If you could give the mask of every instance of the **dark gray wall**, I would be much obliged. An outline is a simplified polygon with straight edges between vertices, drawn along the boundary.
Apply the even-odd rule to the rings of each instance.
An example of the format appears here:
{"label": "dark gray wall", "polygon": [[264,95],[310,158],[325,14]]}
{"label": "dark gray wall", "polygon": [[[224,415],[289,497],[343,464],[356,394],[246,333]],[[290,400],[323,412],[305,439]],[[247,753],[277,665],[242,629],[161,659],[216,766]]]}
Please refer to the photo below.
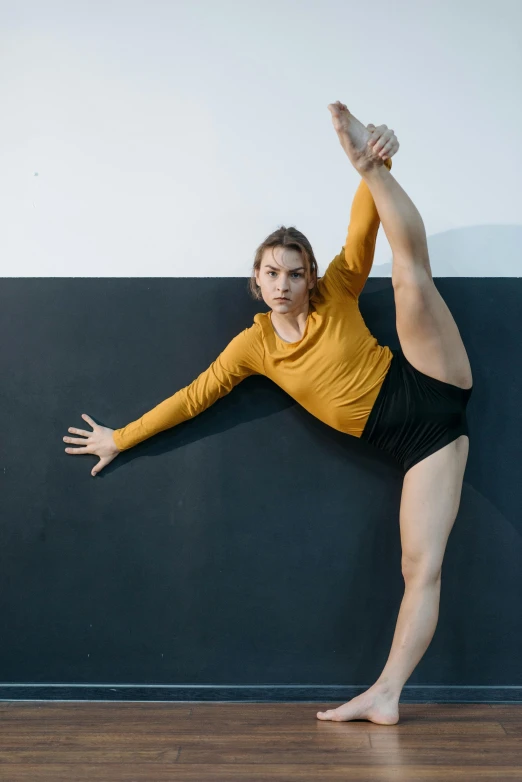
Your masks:
{"label": "dark gray wall", "polygon": [[[249,300],[244,278],[27,279],[3,278],[0,292],[1,354],[0,681],[8,682],[227,684],[367,684],[374,681],[387,658],[402,593],[398,515],[402,475],[388,456],[317,421],[267,378],[251,377],[201,415],[126,451],[95,479],[89,474],[96,457],[67,455],[62,439],[69,427],[88,428],[80,413],[114,429],[127,423],[192,381],[265,304]],[[522,544],[520,319],[522,279],[446,278],[435,281],[458,323],[472,363],[475,389],[468,408],[471,447],[459,515],[450,537],[443,569],[440,620],[433,642],[408,684],[461,685],[522,685],[521,649]],[[398,345],[391,281],[371,278],[360,300],[363,317],[381,344]]]}

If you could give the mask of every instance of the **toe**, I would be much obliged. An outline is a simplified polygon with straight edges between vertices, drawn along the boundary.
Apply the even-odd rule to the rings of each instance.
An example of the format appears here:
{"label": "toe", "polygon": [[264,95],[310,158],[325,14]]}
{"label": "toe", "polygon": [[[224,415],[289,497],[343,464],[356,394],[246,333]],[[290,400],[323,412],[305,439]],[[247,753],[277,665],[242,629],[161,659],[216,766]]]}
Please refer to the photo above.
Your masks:
{"label": "toe", "polygon": [[327,719],[331,718],[332,710],[328,710],[324,712],[317,712],[317,717],[321,719]]}

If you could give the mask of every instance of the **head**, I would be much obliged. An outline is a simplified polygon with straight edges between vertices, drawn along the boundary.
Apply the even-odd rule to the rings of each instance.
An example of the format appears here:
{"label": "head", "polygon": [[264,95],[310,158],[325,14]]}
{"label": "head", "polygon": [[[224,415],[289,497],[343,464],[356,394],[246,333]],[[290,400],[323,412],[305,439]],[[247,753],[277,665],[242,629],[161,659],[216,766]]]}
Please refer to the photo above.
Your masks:
{"label": "head", "polygon": [[[310,243],[306,237],[294,227],[282,226],[266,238],[256,250],[251,276],[249,282],[249,291],[255,299],[264,301],[270,308],[282,313],[302,310],[308,303],[311,296],[317,293],[317,280],[318,266]],[[279,298],[284,296],[285,300]]]}

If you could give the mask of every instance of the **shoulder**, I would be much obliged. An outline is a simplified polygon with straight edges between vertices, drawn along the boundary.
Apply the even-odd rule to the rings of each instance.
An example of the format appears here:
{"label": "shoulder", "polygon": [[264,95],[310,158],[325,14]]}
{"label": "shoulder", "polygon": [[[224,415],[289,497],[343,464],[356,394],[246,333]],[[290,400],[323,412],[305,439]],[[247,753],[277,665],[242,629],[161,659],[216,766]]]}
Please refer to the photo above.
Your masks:
{"label": "shoulder", "polygon": [[265,325],[269,322],[269,312],[259,312],[261,313],[256,313],[253,320],[253,325],[249,328],[260,330]]}
{"label": "shoulder", "polygon": [[260,312],[255,314],[252,325],[248,330],[250,339],[254,340],[258,340],[262,342],[264,337],[272,328],[270,317],[270,311],[265,312]]}
{"label": "shoulder", "polygon": [[256,322],[257,314],[251,327],[245,328],[232,339],[227,346],[226,351],[227,355],[249,365],[259,371],[263,361],[264,351],[262,328],[259,322]]}
{"label": "shoulder", "polygon": [[353,272],[346,263],[344,253],[344,247],[341,252],[332,260],[326,270],[324,275],[317,279],[316,294],[320,302],[331,306],[346,305],[345,303],[357,301],[358,297],[358,291],[354,289]]}
{"label": "shoulder", "polygon": [[330,273],[318,279],[316,289],[309,299],[317,310],[335,307],[340,304],[345,305],[348,297],[340,285],[335,279],[331,268]]}
{"label": "shoulder", "polygon": [[255,348],[255,346],[262,343],[262,328],[259,322],[254,322],[251,327],[247,327],[238,333],[233,338],[229,344],[234,346],[237,348]]}

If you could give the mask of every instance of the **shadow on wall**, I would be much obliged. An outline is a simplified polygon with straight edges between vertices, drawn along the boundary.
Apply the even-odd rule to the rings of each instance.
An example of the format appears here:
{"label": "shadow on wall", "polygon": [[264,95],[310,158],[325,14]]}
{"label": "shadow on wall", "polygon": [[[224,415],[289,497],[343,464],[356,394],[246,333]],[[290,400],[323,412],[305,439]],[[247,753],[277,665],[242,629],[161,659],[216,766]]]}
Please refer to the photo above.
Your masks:
{"label": "shadow on wall", "polygon": [[[522,226],[514,225],[481,225],[448,230],[428,237],[428,246],[433,277],[521,277],[522,237]],[[371,277],[391,277],[392,262],[373,266]]]}

